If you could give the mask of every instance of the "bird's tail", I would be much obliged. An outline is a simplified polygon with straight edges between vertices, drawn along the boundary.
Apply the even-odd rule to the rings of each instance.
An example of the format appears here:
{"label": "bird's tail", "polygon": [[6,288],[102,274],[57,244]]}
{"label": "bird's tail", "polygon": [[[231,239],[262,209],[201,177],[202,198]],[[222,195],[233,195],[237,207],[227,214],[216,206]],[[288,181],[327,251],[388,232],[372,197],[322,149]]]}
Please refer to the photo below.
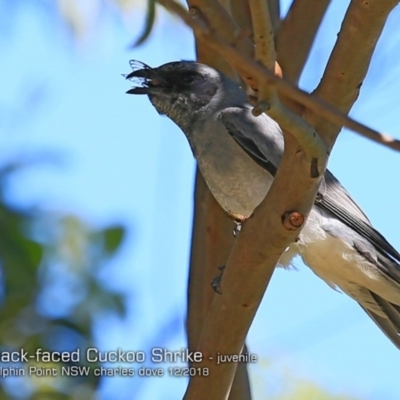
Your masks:
{"label": "bird's tail", "polygon": [[361,305],[361,306],[383,332],[392,342],[400,350],[400,306],[389,302],[373,292],[369,292],[386,317],[377,314]]}

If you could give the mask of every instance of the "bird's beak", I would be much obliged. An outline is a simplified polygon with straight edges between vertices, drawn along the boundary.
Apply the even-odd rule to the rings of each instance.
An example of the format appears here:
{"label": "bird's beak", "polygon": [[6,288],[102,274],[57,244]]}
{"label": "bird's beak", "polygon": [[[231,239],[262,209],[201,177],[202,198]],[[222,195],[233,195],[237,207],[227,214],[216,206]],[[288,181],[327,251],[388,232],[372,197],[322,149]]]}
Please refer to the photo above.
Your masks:
{"label": "bird's beak", "polygon": [[128,94],[151,94],[162,91],[167,87],[166,83],[164,79],[160,75],[157,70],[149,67],[145,67],[147,68],[135,70],[125,76],[125,78],[131,80],[135,83],[141,85],[141,86],[131,88],[131,89],[126,92]]}

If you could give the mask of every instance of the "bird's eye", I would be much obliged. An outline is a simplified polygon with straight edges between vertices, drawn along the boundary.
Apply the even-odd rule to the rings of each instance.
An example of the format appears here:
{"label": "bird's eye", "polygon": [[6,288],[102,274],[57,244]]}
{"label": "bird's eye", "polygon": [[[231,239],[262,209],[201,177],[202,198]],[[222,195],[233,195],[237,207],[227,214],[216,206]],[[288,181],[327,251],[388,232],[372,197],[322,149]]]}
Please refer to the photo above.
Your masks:
{"label": "bird's eye", "polygon": [[181,78],[182,82],[187,83],[185,84],[189,84],[191,83],[196,79],[197,75],[198,74],[192,73],[186,73],[188,74],[184,74]]}

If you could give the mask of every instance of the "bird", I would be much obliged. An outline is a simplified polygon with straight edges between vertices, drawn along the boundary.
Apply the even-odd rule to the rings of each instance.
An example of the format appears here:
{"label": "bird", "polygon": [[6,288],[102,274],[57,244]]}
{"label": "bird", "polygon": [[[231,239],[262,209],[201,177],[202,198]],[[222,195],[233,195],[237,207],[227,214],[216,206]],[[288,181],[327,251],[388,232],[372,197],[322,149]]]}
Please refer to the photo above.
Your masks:
{"label": "bird", "polygon": [[[135,84],[126,93],[147,96],[158,113],[171,119],[184,133],[201,172],[213,196],[230,217],[239,223],[245,222],[265,197],[272,183],[284,151],[284,142],[281,127],[265,113],[254,117],[247,95],[240,86],[225,75],[212,67],[193,61],[175,61],[153,68],[139,61],[130,60],[132,71],[124,76]],[[357,302],[396,347],[400,350],[400,253],[373,226],[366,215],[332,173],[326,169],[315,201],[308,218],[296,242],[292,243],[279,259],[278,266],[289,267],[297,254],[309,268],[332,288],[346,294]]]}

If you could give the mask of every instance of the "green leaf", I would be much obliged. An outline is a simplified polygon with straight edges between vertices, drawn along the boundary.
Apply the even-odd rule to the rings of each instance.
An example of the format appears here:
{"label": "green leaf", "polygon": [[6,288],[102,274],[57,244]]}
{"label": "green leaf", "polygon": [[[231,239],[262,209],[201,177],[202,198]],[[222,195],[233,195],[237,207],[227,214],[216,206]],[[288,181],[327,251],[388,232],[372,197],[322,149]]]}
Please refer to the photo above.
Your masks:
{"label": "green leaf", "polygon": [[125,233],[125,228],[121,226],[112,226],[108,228],[107,228],[102,232],[104,236],[105,244],[104,242],[104,247],[107,253],[111,254],[115,252],[119,247],[123,240]]}
{"label": "green leaf", "polygon": [[21,244],[23,246],[26,253],[26,257],[29,259],[30,263],[34,268],[34,270],[37,270],[41,262],[43,255],[43,249],[42,245],[41,245],[35,241],[29,239],[25,239]]}
{"label": "green leaf", "polygon": [[147,0],[147,10],[146,17],[145,26],[143,31],[139,37],[132,46],[132,48],[136,47],[142,44],[146,41],[150,34],[153,28],[156,16],[156,1],[154,0]]}
{"label": "green leaf", "polygon": [[110,299],[112,302],[112,308],[122,317],[126,315],[126,303],[125,299],[122,295],[114,293],[115,294],[110,294]]}

